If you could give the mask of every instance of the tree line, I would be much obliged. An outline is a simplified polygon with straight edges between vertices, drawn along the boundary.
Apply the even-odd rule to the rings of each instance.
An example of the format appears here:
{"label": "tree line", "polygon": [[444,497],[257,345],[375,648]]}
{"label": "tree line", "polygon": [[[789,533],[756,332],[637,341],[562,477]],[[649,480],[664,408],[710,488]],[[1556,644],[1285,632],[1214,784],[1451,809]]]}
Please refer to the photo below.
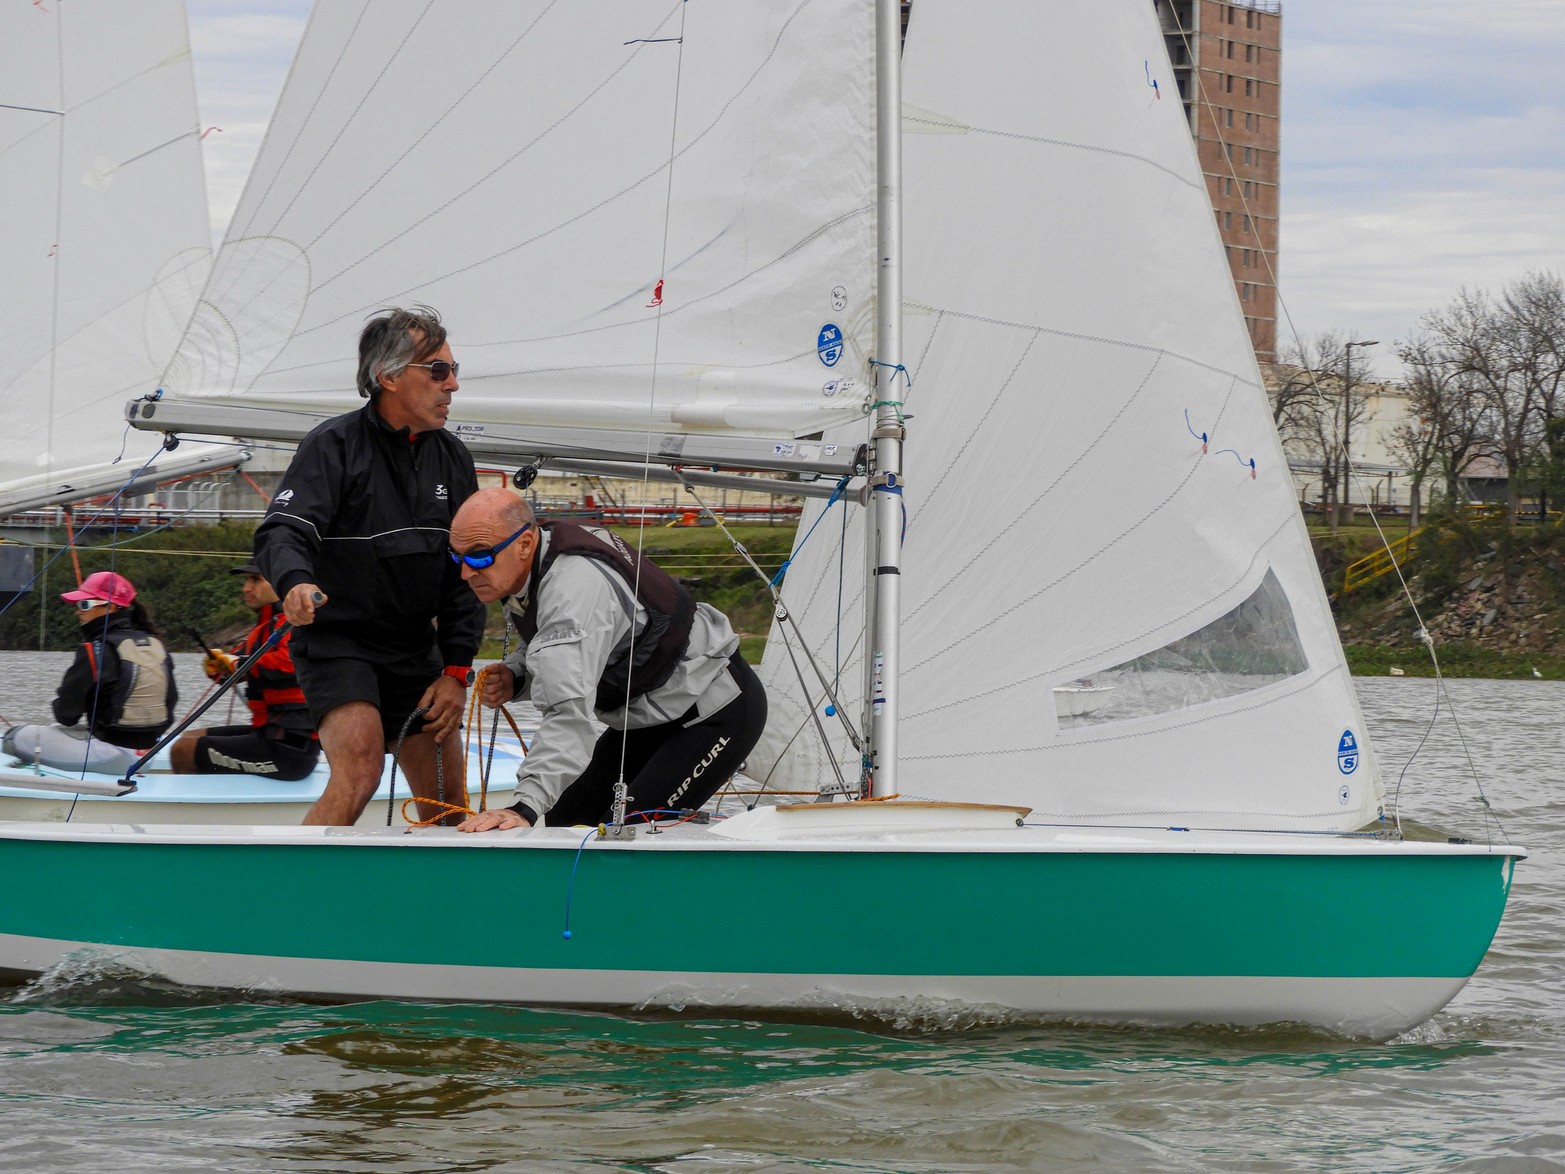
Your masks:
{"label": "tree line", "polygon": [[[1452,504],[1463,499],[1462,482],[1478,462],[1490,461],[1503,470],[1508,486],[1508,518],[1514,523],[1526,503],[1537,502],[1540,519],[1565,495],[1565,282],[1553,271],[1533,271],[1495,292],[1463,289],[1447,306],[1422,315],[1416,335],[1394,346],[1407,371],[1401,386],[1408,399],[1408,416],[1385,436],[1387,450],[1408,476],[1413,525],[1417,525],[1426,494]],[[1320,463],[1323,500],[1335,525],[1349,494],[1346,454],[1367,423],[1370,384],[1364,378],[1367,361],[1361,349],[1374,343],[1330,330],[1283,351],[1272,390],[1273,418],[1289,452]]]}

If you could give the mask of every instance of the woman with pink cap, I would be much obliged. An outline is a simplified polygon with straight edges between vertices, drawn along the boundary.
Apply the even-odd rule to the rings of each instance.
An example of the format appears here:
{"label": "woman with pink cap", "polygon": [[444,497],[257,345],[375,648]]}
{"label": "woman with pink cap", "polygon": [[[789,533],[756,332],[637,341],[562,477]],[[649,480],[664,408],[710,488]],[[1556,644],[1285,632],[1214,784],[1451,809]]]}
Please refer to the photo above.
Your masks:
{"label": "woman with pink cap", "polygon": [[[63,677],[52,706],[57,726],[18,726],[5,734],[4,750],[21,758],[67,769],[120,774],[135,761],[134,751],[149,749],[173,723],[177,696],[172,660],[129,579],[114,572],[101,571],[88,576],[77,589],[62,593],[61,598],[76,606],[83,636],[72,664]],[[86,717],[85,728],[74,729]]]}

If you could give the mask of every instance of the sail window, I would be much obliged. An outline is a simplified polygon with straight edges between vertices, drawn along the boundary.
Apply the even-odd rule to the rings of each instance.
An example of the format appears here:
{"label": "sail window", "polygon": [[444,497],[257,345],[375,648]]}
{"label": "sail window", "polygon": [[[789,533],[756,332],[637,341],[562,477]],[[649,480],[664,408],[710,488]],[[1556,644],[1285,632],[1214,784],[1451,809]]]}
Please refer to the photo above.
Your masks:
{"label": "sail window", "polygon": [[1062,731],[1142,718],[1183,710],[1255,691],[1305,671],[1308,666],[1287,595],[1270,569],[1256,590],[1236,607],[1201,628],[1155,651],[1053,689],[1057,720]]}

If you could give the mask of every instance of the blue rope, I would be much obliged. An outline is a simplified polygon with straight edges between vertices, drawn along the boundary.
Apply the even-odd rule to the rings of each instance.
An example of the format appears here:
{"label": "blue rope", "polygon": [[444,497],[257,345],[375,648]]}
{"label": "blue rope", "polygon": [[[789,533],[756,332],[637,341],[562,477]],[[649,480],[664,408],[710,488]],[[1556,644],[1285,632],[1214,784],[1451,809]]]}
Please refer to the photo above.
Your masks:
{"label": "blue rope", "polygon": [[573,936],[570,927],[571,908],[573,900],[574,886],[579,860],[587,842],[597,834],[597,828],[593,828],[582,840],[578,846],[573,863],[568,883],[564,917],[564,928],[562,934],[563,940],[570,940]]}
{"label": "blue rope", "polygon": [[[831,507],[844,496],[844,492],[851,478],[845,474],[837,484],[822,511],[801,540],[795,545],[794,554],[803,549],[816,528],[827,515]],[[792,555],[784,561],[768,584],[769,588],[775,588],[783,579],[792,561]]]}
{"label": "blue rope", "polygon": [[[562,936],[563,940],[572,940],[573,932],[570,927],[571,913],[574,895],[574,885],[581,855],[590,839],[598,834],[599,829],[595,826],[582,840],[577,848],[568,882]],[[647,809],[628,813],[625,818],[627,823],[634,818],[659,815],[684,816],[689,812],[679,809]]]}
{"label": "blue rope", "polygon": [[[899,372],[910,389],[912,385],[911,376],[903,364],[891,364],[870,357],[868,361],[871,367],[883,367],[892,371],[892,375],[888,380],[888,386],[894,383]],[[885,401],[894,402],[900,405],[900,401]]]}

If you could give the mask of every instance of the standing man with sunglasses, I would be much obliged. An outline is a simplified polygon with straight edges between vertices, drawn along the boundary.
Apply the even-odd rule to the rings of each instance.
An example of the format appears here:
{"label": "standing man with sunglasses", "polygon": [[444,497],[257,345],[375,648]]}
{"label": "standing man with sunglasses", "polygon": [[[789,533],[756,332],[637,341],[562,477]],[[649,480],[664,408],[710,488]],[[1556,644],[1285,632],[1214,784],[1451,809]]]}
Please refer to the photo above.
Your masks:
{"label": "standing man with sunglasses", "polygon": [[683,586],[608,530],[562,523],[537,523],[525,499],[507,489],[485,489],[462,504],[451,527],[451,554],[479,601],[501,600],[520,630],[521,648],[483,677],[483,700],[492,707],[525,695],[539,708],[542,717],[530,751],[518,771],[515,806],[476,815],[459,826],[471,832],[536,825],[542,815],[551,827],[602,822],[611,816],[616,781],[624,774],[630,813],[701,807],[734,774],[761,736],[767,709],[764,687],[738,653],[738,639],[725,615],[706,604],[695,604]]}
{"label": "standing man with sunglasses", "polygon": [[[427,307],[387,310],[368,321],[359,340],[358,388],[369,404],[317,426],[302,442],[255,536],[256,563],[282,597],[285,616],[293,626],[292,648],[295,667],[330,767],[328,786],[304,820],[306,824],[345,825],[356,822],[379,783],[386,752],[400,750],[400,764],[416,797],[462,803],[464,796],[458,732],[484,622],[484,609],[445,552],[455,507],[478,488],[471,454],[445,427],[459,372],[438,315]],[[420,809],[426,819],[440,812],[432,803]]]}

